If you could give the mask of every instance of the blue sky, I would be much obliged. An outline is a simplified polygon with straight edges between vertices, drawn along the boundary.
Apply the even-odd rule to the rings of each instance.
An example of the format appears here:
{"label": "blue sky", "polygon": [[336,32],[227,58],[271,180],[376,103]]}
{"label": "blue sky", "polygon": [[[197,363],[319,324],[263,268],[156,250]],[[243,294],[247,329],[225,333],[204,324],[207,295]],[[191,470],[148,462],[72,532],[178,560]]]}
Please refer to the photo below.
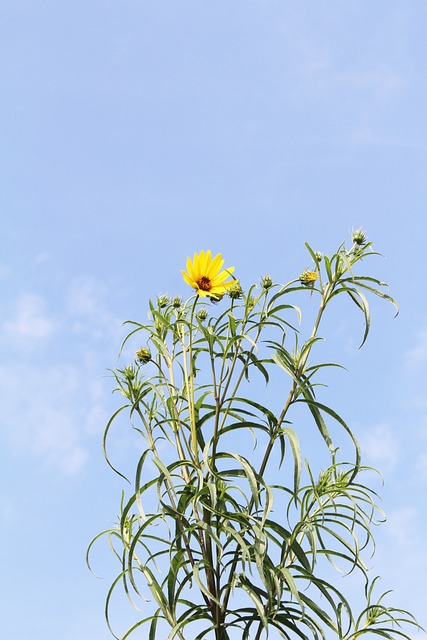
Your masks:
{"label": "blue sky", "polygon": [[[357,350],[362,321],[342,305],[325,330],[324,354],[347,366],[330,389],[331,401],[357,430],[367,461],[379,467],[384,474],[383,505],[389,520],[379,531],[373,572],[383,575],[382,587],[394,589],[392,603],[412,609],[425,624],[427,445],[427,302],[423,269],[427,231],[427,91],[426,4],[421,0],[334,1],[224,0],[95,1],[3,0],[0,7],[0,68],[2,92],[0,107],[2,232],[0,238],[0,285],[2,291],[0,385],[1,538],[2,633],[13,640],[99,640],[110,637],[102,615],[110,567],[106,552],[98,551],[96,568],[108,578],[99,582],[85,569],[84,554],[89,539],[116,519],[122,485],[102,460],[101,435],[106,420],[116,405],[108,369],[115,366],[126,319],[145,320],[147,299],[163,292],[187,294],[180,272],[188,255],[203,248],[222,253],[246,285],[268,272],[284,283],[308,265],[304,242],[325,253],[333,252],[355,227],[364,227],[383,256],[369,267],[388,283],[401,308],[396,320],[388,306],[374,302],[372,333],[362,352]],[[125,462],[133,441],[127,434],[115,441],[117,461]],[[132,613],[124,603],[116,615],[123,629]]]}

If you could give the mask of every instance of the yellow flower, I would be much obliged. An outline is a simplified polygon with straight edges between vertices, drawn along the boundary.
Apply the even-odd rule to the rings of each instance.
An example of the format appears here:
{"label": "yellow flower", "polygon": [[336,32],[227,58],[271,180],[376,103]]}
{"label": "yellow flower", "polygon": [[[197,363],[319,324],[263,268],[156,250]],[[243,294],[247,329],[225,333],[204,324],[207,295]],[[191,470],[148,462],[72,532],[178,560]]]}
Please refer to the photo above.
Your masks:
{"label": "yellow flower", "polygon": [[319,277],[317,272],[309,271],[310,270],[305,270],[300,276],[300,282],[305,285],[315,284],[314,283],[318,278]]}
{"label": "yellow flower", "polygon": [[202,297],[211,297],[217,299],[221,298],[227,291],[231,287],[236,284],[236,280],[225,281],[233,273],[234,267],[221,271],[224,261],[220,253],[213,258],[210,250],[206,252],[202,251],[198,254],[194,254],[193,262],[189,256],[186,264],[187,272],[181,271],[185,282],[195,289],[198,295]]}

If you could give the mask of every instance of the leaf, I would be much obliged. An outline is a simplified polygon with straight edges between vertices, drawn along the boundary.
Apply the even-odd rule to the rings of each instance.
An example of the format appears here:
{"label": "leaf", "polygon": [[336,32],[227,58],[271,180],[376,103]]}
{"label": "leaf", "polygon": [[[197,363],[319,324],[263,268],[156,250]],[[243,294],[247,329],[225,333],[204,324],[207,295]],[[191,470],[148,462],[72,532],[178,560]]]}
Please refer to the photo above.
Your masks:
{"label": "leaf", "polygon": [[102,441],[102,446],[105,459],[107,463],[113,471],[125,480],[130,484],[129,479],[114,467],[110,461],[107,453],[106,444],[108,433],[111,426],[116,417],[125,409],[130,407],[130,404],[121,406],[116,412],[115,411],[109,420],[105,428]]}
{"label": "leaf", "polygon": [[[354,470],[348,482],[352,482],[358,472],[360,467],[361,455],[359,443],[350,429],[343,419],[334,411],[331,408],[316,401],[308,395],[304,400],[297,399],[296,402],[306,402],[312,412],[317,424],[323,436],[322,430],[325,430],[325,435],[330,443],[328,445],[332,453],[335,451],[332,445],[332,442],[320,412],[323,411],[328,414],[343,427],[350,437],[354,445],[356,453],[356,458]],[[319,424],[317,421],[319,418]]]}
{"label": "leaf", "polygon": [[281,427],[278,433],[281,434],[286,435],[290,444],[293,456],[294,462],[294,492],[295,500],[298,492],[300,478],[301,474],[302,465],[301,456],[301,451],[300,447],[299,440],[294,430],[288,427]]}
{"label": "leaf", "polygon": [[256,505],[260,504],[259,503],[259,494],[258,485],[261,481],[263,485],[264,484],[261,477],[257,473],[247,459],[242,456],[238,454],[232,453],[217,453],[217,459],[224,458],[233,458],[241,464],[250,487],[253,499]]}
{"label": "leaf", "polygon": [[[217,597],[216,599],[214,594],[210,592],[208,588],[204,585],[201,579],[200,574],[199,567],[206,563],[200,562],[195,563],[193,567],[193,572],[194,578],[201,592],[205,594],[209,600],[215,602],[220,608],[221,604]],[[206,571],[209,569],[203,567]]]}
{"label": "leaf", "polygon": [[254,586],[249,582],[245,576],[240,576],[240,582],[239,586],[248,594],[255,606],[257,610],[260,620],[266,630],[268,627],[268,621],[265,612],[264,604],[258,594]]}

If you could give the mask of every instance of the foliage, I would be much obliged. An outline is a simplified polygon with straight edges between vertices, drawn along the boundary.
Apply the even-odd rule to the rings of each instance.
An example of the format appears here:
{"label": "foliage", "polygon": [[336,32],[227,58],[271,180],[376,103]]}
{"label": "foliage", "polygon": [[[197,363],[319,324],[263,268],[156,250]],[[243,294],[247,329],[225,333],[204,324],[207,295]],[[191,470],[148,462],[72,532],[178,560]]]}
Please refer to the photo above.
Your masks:
{"label": "foliage", "polygon": [[[141,596],[145,614],[122,638],[141,632],[147,624],[149,640],[166,637],[164,621],[169,629],[167,638],[231,640],[273,637],[354,640],[367,633],[388,638],[408,638],[408,626],[417,624],[408,612],[383,605],[383,596],[376,600],[363,555],[373,551],[372,525],[383,519],[375,493],[365,481],[369,470],[362,465],[358,443],[350,428],[335,411],[319,400],[319,375],[333,363],[313,364],[310,359],[325,311],[338,295],[347,297],[364,316],[363,346],[370,329],[370,315],[367,294],[378,296],[396,305],[377,278],[356,274],[362,260],[376,255],[361,229],[354,233],[351,248],[341,245],[331,258],[307,248],[314,265],[285,285],[274,284],[268,275],[244,293],[237,281],[223,285],[223,295],[208,296],[211,284],[202,274],[206,254],[196,255],[188,283],[196,289],[196,295],[183,304],[180,297],[161,296],[149,305],[149,323],[129,322],[131,329],[122,346],[135,339],[147,344],[136,351],[134,364],[112,372],[126,403],[118,408],[105,428],[104,450],[108,463],[107,442],[111,428],[128,411],[132,427],[142,438],[131,496],[122,501],[119,525],[99,534],[90,545],[105,535],[120,562],[120,572],[109,591],[106,606],[108,626],[110,600],[120,583],[131,601]],[[356,615],[333,578],[335,571],[360,574],[365,584],[366,608]],[[314,474],[308,461],[304,462],[300,441],[314,438],[311,427],[323,440],[329,459],[328,467]],[[300,336],[301,310],[291,301],[302,295],[316,305],[313,329],[305,339]],[[330,433],[332,424],[344,433],[354,452],[353,462],[339,461],[339,451]],[[199,284],[213,307],[200,306]],[[216,276],[223,261],[218,256],[213,260]],[[291,418],[304,425],[294,427]]]}

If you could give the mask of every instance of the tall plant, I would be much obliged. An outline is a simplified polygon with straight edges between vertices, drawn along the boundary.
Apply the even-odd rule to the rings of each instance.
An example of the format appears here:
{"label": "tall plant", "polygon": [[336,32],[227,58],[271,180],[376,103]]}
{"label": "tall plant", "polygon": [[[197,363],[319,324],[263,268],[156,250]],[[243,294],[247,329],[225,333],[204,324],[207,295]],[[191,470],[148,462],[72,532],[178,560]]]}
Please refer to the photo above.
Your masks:
{"label": "tall plant", "polygon": [[[134,364],[113,371],[119,392],[126,398],[105,426],[104,451],[108,463],[119,475],[107,453],[107,438],[112,427],[127,412],[134,430],[141,436],[131,495],[122,500],[119,524],[95,537],[91,544],[105,535],[120,562],[120,570],[107,595],[107,622],[112,632],[109,615],[110,601],[120,583],[131,600],[143,598],[143,617],[121,637],[163,638],[233,640],[238,638],[254,640],[269,637],[354,640],[363,635],[408,638],[408,626],[417,624],[409,612],[387,606],[373,594],[376,580],[369,577],[363,556],[373,547],[372,525],[382,518],[375,493],[365,481],[367,474],[354,433],[338,413],[319,399],[320,376],[331,363],[313,363],[311,359],[324,315],[338,296],[348,298],[364,316],[363,345],[371,323],[367,296],[374,295],[396,305],[377,278],[358,274],[361,261],[376,255],[361,229],[353,233],[351,247],[341,245],[333,256],[319,254],[306,245],[313,264],[297,278],[279,286],[267,275],[245,292],[232,276],[233,268],[223,270],[223,258],[204,251],[188,260],[183,276],[195,295],[185,302],[179,297],[159,296],[155,303],[150,302],[148,323],[129,322],[131,329],[123,344],[138,340]],[[335,570],[361,574],[364,582],[364,607],[356,614],[334,578]],[[302,447],[316,440],[323,440],[328,462],[319,472],[317,454],[308,461]],[[306,295],[307,314],[315,304],[313,324],[304,338],[302,315],[294,300]],[[332,430],[342,432],[353,450],[352,461],[341,460]]]}

